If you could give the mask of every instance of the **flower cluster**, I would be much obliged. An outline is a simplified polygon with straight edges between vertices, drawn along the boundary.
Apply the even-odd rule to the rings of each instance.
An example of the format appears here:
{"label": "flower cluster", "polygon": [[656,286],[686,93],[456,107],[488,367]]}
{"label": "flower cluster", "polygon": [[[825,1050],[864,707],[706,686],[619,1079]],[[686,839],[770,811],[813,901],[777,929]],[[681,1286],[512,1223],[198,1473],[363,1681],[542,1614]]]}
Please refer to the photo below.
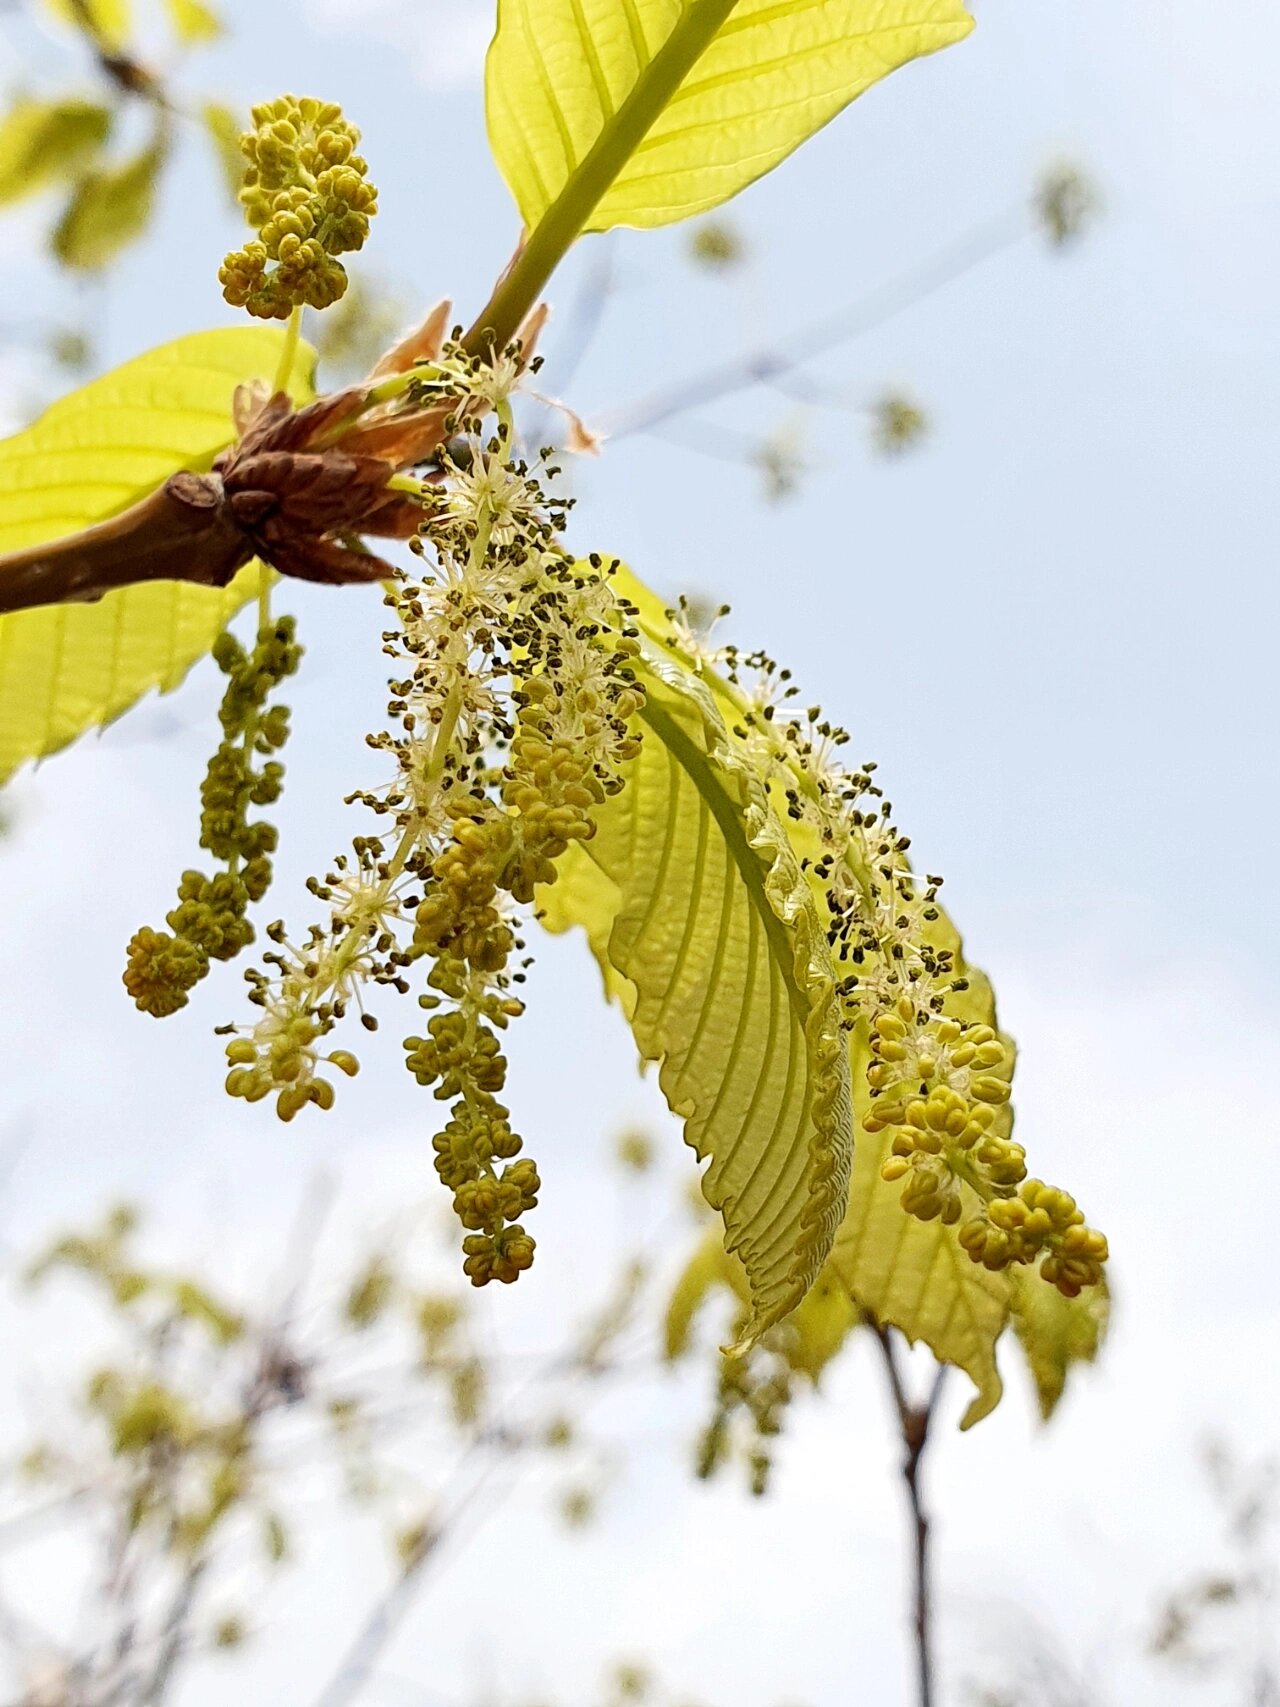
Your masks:
{"label": "flower cluster", "polygon": [[1086,1226],[1072,1196],[1027,1175],[1024,1149],[1007,1135],[1008,1117],[1000,1118],[1009,1098],[1011,1061],[1007,1048],[990,1026],[942,1018],[903,995],[892,1011],[878,1014],[871,1027],[872,1062],[867,1071],[873,1100],[863,1122],[869,1132],[891,1130],[890,1152],[880,1171],[886,1182],[903,1181],[902,1207],[919,1219],[957,1223],[965,1213],[961,1187],[970,1186],[980,1203],[959,1229],[959,1241],[972,1260],[994,1270],[1041,1259],[1041,1275],[1069,1297],[1100,1281],[1108,1247],[1102,1234]]}
{"label": "flower cluster", "polygon": [[252,109],[253,130],[242,135],[241,147],[248,163],[240,199],[257,237],[227,256],[218,275],[227,301],[259,318],[286,319],[300,305],[323,309],[343,297],[348,277],[337,256],[363,247],[377,203],[377,191],[367,180],[367,163],[356,151],[360,132],[344,119],[340,106],[305,97],[284,96]]}
{"label": "flower cluster", "polygon": [[501,1036],[523,1007],[516,992],[527,972],[518,920],[572,844],[592,837],[594,809],[622,786],[622,768],[639,750],[632,725],[643,701],[631,669],[637,641],[602,560],[575,563],[558,544],[566,507],[544,487],[546,452],[533,467],[517,452],[508,399],[521,370],[518,346],[483,364],[453,345],[415,377],[409,404],[448,402],[440,480],[422,486],[422,527],[411,545],[423,566],[418,580],[401,577],[385,597],[395,621],[383,637],[391,665],[388,726],[368,739],[392,770],[384,786],[349,797],[378,815],[382,828],[312,891],[330,906],[330,921],[293,949],[276,926],[267,971],[253,974],[251,995],[263,1017],[228,1044],[228,1091],[254,1099],[272,1094],[286,1119],[310,1102],[327,1107],[334,1094],[322,1064],[354,1072],[354,1057],[328,1048],[330,1033],[371,983],[408,989],[414,969],[426,968],[423,1030],[404,1039],[405,1066],[449,1111],[433,1141],[436,1167],[463,1227],[464,1270],[475,1285],[513,1281],[532,1261],[534,1245],[521,1220],[536,1205],[541,1182],[500,1097],[507,1077]]}
{"label": "flower cluster", "polygon": [[266,704],[273,688],[296,671],[301,654],[295,638],[292,617],[263,627],[250,654],[227,632],[215,643],[212,655],[229,680],[219,712],[223,735],[203,781],[200,845],[224,866],[210,877],[195,869],[183,873],[178,892],[178,905],[166,915],[169,933],[142,927],[130,941],[124,983],[139,1009],[160,1017],[185,1007],[191,990],[208,971],[210,960],[229,960],[252,941],[255,933],[246,916],[249,905],[262,899],[270,884],[277,833],[272,823],[249,816],[250,808],[273,804],[282,792],[283,766],[274,756],[284,745],[290,725],[287,707]]}
{"label": "flower cluster", "polygon": [[864,1028],[868,1046],[866,1131],[888,1135],[882,1178],[902,1185],[901,1206],[917,1219],[952,1225],[971,1260],[993,1270],[1039,1261],[1041,1276],[1070,1298],[1102,1280],[1108,1245],[1066,1193],[1027,1176],[1025,1152],[1009,1135],[1012,1052],[991,1026],[973,1017],[976,1004],[956,958],[957,944],[937,904],[942,878],[914,873],[908,860],[909,839],[898,831],[871,764],[848,768],[841,760],[848,734],[825,720],[816,706],[798,714],[791,708],[798,692],[788,673],[762,653],[743,654],[690,634],[688,609],[669,612],[672,640],[701,671],[713,675],[735,715],[734,730],[767,780],[771,796],[787,818],[825,915],[849,1029]]}

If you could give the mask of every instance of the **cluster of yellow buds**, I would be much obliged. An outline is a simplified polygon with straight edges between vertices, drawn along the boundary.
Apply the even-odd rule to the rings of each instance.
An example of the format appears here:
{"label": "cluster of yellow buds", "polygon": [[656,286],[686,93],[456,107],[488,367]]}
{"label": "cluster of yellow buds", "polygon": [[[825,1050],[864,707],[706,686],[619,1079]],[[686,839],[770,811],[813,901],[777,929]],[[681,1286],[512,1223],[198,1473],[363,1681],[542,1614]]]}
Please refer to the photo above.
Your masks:
{"label": "cluster of yellow buds", "polygon": [[905,1181],[902,1206],[922,1221],[940,1218],[948,1225],[960,1220],[962,1182],[1000,1190],[1018,1184],[1026,1175],[1024,1151],[998,1129],[998,1112],[1008,1100],[1011,1087],[998,1070],[1008,1066],[1006,1049],[989,1025],[968,1025],[918,1009],[911,997],[903,995],[889,1012],[877,1015],[870,1028],[872,1059],[867,1074],[873,1100],[862,1124],[872,1133],[893,1129],[890,1152],[880,1172],[887,1182]]}
{"label": "cluster of yellow buds", "polygon": [[377,206],[377,191],[367,180],[367,163],[356,151],[360,136],[336,104],[286,95],[252,109],[253,129],[240,138],[247,166],[240,198],[257,238],[227,256],[218,275],[227,301],[259,318],[287,319],[297,305],[323,309],[343,297],[348,275],[336,256],[362,248]]}
{"label": "cluster of yellow buds", "polygon": [[517,817],[521,850],[506,874],[506,886],[518,902],[532,901],[536,885],[555,881],[554,863],[574,841],[588,840],[593,833],[592,810],[623,786],[617,772],[602,773],[592,757],[602,736],[609,739],[615,764],[636,756],[638,741],[627,728],[643,702],[639,688],[624,684],[608,699],[588,682],[579,686],[566,704],[565,684],[547,676],[530,678],[514,697],[519,701],[518,725],[502,787],[503,802]]}
{"label": "cluster of yellow buds", "polygon": [[[1025,1169],[1020,1148],[988,1131],[995,1112],[987,1106],[970,1104],[962,1095],[936,1085],[925,1099],[914,1099],[906,1106],[902,1124],[893,1137],[890,1156],[881,1168],[882,1178],[891,1183],[907,1178],[902,1195],[903,1207],[922,1221],[940,1217],[945,1224],[954,1224],[961,1216],[960,1177],[951,1166],[951,1156],[956,1150],[971,1156],[976,1166],[1006,1172]],[[880,1125],[880,1110],[874,1110],[876,1127]]]}
{"label": "cluster of yellow buds", "polygon": [[229,679],[219,711],[223,739],[208,766],[202,786],[201,845],[226,867],[210,877],[194,869],[183,872],[176,906],[165,918],[171,932],[140,928],[129,944],[124,982],[139,1009],[160,1017],[185,1007],[191,990],[208,971],[210,960],[231,960],[255,935],[246,915],[249,905],[262,899],[270,884],[277,831],[269,822],[249,819],[249,808],[274,804],[282,789],[283,767],[274,757],[288,739],[288,708],[266,705],[272,689],[296,671],[301,655],[291,617],[260,629],[254,650],[248,655],[229,632],[220,636],[213,649],[214,659]]}
{"label": "cluster of yellow buds", "polygon": [[505,1082],[505,1066],[496,1035],[481,1023],[456,1011],[435,1015],[428,1024],[428,1037],[410,1037],[403,1042],[407,1053],[406,1065],[420,1085],[436,1085],[436,1095],[443,1099],[461,1096],[468,1085],[486,1093],[502,1089]]}
{"label": "cluster of yellow buds", "polygon": [[[455,1192],[468,1182],[479,1178],[478,1169],[488,1169],[495,1160],[509,1161],[518,1154],[522,1142],[510,1128],[509,1113],[491,1094],[485,1093],[463,1101],[451,1114],[451,1118],[433,1140],[436,1170],[443,1183]],[[527,1167],[515,1180],[523,1195],[531,1185]],[[419,1040],[407,1039],[405,1048],[410,1052]]]}
{"label": "cluster of yellow buds", "polygon": [[1085,1224],[1084,1217],[1071,1195],[1034,1178],[1024,1181],[1016,1196],[996,1198],[960,1229],[959,1240],[974,1261],[990,1269],[1001,1269],[1012,1263],[1032,1263],[1044,1251],[1039,1273],[1067,1297],[1076,1297],[1085,1287],[1100,1284],[1108,1254],[1106,1236]]}
{"label": "cluster of yellow buds", "polygon": [[444,809],[451,822],[450,836],[431,861],[426,893],[414,914],[414,945],[419,954],[452,959],[482,972],[498,974],[506,965],[516,940],[501,910],[500,890],[504,873],[517,856],[517,828],[489,797],[465,796],[448,802]]}
{"label": "cluster of yellow buds", "polygon": [[869,1133],[892,1130],[890,1151],[880,1170],[885,1182],[903,1181],[902,1208],[919,1219],[955,1224],[965,1215],[964,1187],[978,1202],[959,1232],[959,1241],[972,1260],[993,1271],[1041,1259],[1040,1274],[1069,1297],[1100,1281],[1108,1250],[1104,1236],[1085,1225],[1082,1213],[1067,1193],[1028,1177],[1024,1150],[1007,1135],[1010,1056],[992,1027],[939,1017],[903,995],[891,1010],[877,1015],[870,1028],[872,1060],[867,1073],[873,1100],[863,1122]]}
{"label": "cluster of yellow buds", "polygon": [[[454,1101],[449,1120],[433,1140],[436,1172],[453,1194],[454,1210],[468,1236],[463,1240],[464,1271],[476,1286],[494,1279],[510,1283],[532,1263],[534,1243],[520,1224],[520,1217],[535,1207],[541,1182],[536,1166],[529,1158],[515,1160],[523,1144],[511,1127],[508,1109],[495,1098],[505,1085],[506,1063],[496,1034],[522,1011],[522,1004],[491,986],[503,966],[473,968],[466,958],[445,953],[436,962],[429,981],[436,992],[419,997],[421,1006],[434,1011],[425,1035],[405,1038],[406,1066],[420,1085],[433,1086],[436,1098]],[[483,961],[495,958],[483,950],[481,935],[469,937]],[[455,1005],[440,1009],[445,998]]]}
{"label": "cluster of yellow buds", "polygon": [[816,706],[799,713],[790,707],[798,693],[790,674],[762,652],[740,653],[734,646],[712,647],[691,627],[689,608],[668,612],[671,640],[702,674],[722,673],[718,686],[738,712],[732,728],[793,825],[793,837],[826,920],[848,1029],[866,1026],[870,1049],[866,1077],[872,1100],[862,1122],[868,1132],[889,1134],[881,1178],[901,1185],[902,1208],[914,1217],[956,1227],[958,1241],[973,1261],[993,1269],[1039,1260],[1041,1276],[1069,1297],[1102,1280],[1107,1240],[1088,1226],[1070,1195],[1027,1177],[1025,1152],[1010,1136],[1011,1053],[992,1027],[953,1017],[948,1007],[969,988],[937,904],[941,877],[916,875],[908,860],[909,839],[899,832],[870,762],[851,769],[841,761],[848,734],[825,720]]}

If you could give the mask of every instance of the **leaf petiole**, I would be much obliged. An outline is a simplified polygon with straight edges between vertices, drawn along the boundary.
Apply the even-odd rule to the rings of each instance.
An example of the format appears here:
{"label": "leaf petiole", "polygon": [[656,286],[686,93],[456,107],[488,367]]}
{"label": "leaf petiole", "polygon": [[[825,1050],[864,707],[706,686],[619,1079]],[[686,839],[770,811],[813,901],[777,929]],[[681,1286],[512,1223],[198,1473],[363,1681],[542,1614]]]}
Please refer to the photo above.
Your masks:
{"label": "leaf petiole", "polygon": [[302,319],[302,309],[300,305],[295,305],[289,318],[272,388],[273,395],[288,391],[288,381],[295,361],[299,343]]}
{"label": "leaf petiole", "polygon": [[532,232],[462,341],[471,355],[505,348],[529,312],[558,264],[585,227],[595,209],[734,9],[739,0],[692,0],[662,46],[644,68],[633,87]]}

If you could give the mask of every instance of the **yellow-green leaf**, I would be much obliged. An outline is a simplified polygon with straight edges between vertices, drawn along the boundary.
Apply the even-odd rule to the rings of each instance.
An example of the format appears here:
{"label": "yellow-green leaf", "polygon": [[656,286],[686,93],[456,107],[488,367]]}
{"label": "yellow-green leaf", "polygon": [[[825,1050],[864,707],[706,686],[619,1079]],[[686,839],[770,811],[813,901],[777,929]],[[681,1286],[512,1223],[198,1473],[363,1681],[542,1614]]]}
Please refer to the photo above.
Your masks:
{"label": "yellow-green leaf", "polygon": [[[23,432],[0,442],[0,554],[63,536],[126,509],[180,468],[205,469],[232,437],[231,402],[237,384],[275,374],[284,334],[273,328],[243,327],[193,335],[149,352],[62,399]],[[67,604],[0,616],[0,783],[25,761],[53,752],[80,734],[121,714],[152,688],[170,691],[205,652],[257,583],[252,565],[224,591],[178,582],[157,582],[113,592],[95,604]],[[289,388],[298,400],[310,398],[314,353],[302,345]]]}
{"label": "yellow-green leaf", "polygon": [[647,690],[642,754],[629,765],[624,791],[599,811],[597,836],[562,861],[563,875],[540,898],[550,928],[583,925],[598,959],[629,986],[625,1002],[641,1057],[659,1063],[659,1081],[670,1107],[685,1120],[685,1139],[709,1165],[701,1183],[707,1200],[724,1217],[726,1245],[743,1261],[753,1304],[743,1341],[750,1341],[796,1306],[821,1269],[845,1203],[851,1140],[848,1070],[830,960],[805,879],[757,779],[733,748],[712,698],[700,682],[651,650],[637,664]]}
{"label": "yellow-green leaf", "polygon": [[[872,1136],[857,1128],[848,1209],[823,1270],[802,1305],[787,1322],[796,1337],[782,1348],[792,1365],[816,1380],[864,1314],[901,1330],[911,1341],[923,1341],[940,1361],[953,1364],[968,1374],[978,1391],[962,1422],[966,1428],[990,1412],[1001,1397],[1002,1385],[996,1363],[996,1344],[1009,1322],[1012,1296],[1021,1298],[1037,1351],[1028,1353],[1044,1404],[1047,1384],[1053,1380],[1055,1359],[1064,1380],[1066,1359],[1060,1355],[1069,1323],[1075,1324],[1093,1308],[1079,1300],[1072,1306],[1032,1270],[992,1274],[971,1262],[951,1229],[936,1221],[924,1223],[905,1214],[898,1200],[901,1188],[881,1181],[878,1172],[887,1152],[886,1134]],[[693,1319],[713,1289],[743,1295],[741,1272],[715,1241],[701,1239],[669,1298],[666,1322],[667,1356],[677,1357],[687,1348]],[[969,1017],[991,1019],[994,1007],[986,979],[970,967]],[[856,1108],[865,1112],[865,1047],[856,1040],[851,1049]]]}
{"label": "yellow-green leaf", "polygon": [[[854,1157],[848,1207],[822,1278],[839,1286],[852,1306],[926,1344],[938,1359],[964,1369],[978,1390],[964,1420],[967,1427],[993,1409],[1003,1391],[994,1351],[1010,1315],[1010,1283],[1005,1274],[993,1274],[971,1262],[958,1240],[956,1227],[913,1219],[900,1206],[901,1186],[884,1183],[879,1174],[892,1134],[890,1128],[872,1137],[859,1124],[868,1106],[866,1027],[859,1027],[850,1038],[849,1056],[856,1115]],[[964,963],[959,936],[944,914],[932,927],[937,947],[951,949],[957,969],[969,979],[969,990],[952,997],[951,1008],[960,1019],[995,1025],[995,1003],[986,976]],[[637,623],[647,643],[673,664],[681,655],[664,603],[625,570],[618,571],[617,588],[638,611]],[[708,670],[705,676],[731,742],[746,761],[746,749],[732,731],[739,719],[727,686]],[[1013,1116],[1006,1106],[998,1116],[1000,1130],[1007,1130]],[[1047,1292],[1055,1290],[1033,1273],[1030,1280]],[[814,904],[820,908],[822,885],[814,881]]]}
{"label": "yellow-green leaf", "polygon": [[103,104],[77,99],[46,102],[23,98],[16,101],[0,123],[0,205],[15,203],[53,184],[64,183],[84,170],[93,161],[111,130],[111,111]]}
{"label": "yellow-green leaf", "polygon": [[794,1338],[785,1350],[791,1367],[808,1375],[816,1385],[821,1375],[846,1342],[850,1334],[865,1318],[850,1298],[847,1289],[840,1284],[828,1262],[803,1301],[785,1326],[794,1330]]}
{"label": "yellow-green leaf", "polygon": [[232,203],[240,212],[239,193],[244,181],[246,160],[239,142],[244,129],[243,121],[231,109],[218,103],[208,102],[202,107],[202,116],[206,132],[212,145],[217,163]]}
{"label": "yellow-green leaf", "polygon": [[1106,1284],[1085,1289],[1077,1298],[1069,1299],[1041,1280],[1034,1270],[1018,1269],[1010,1274],[1012,1321],[1035,1384],[1042,1417],[1048,1421],[1062,1395],[1070,1368],[1074,1363],[1094,1361],[1108,1329],[1111,1300]]}
{"label": "yellow-green leaf", "polygon": [[[927,1345],[936,1357],[965,1371],[977,1390],[961,1424],[967,1428],[993,1410],[1003,1391],[996,1361],[996,1344],[1012,1322],[1035,1382],[1042,1414],[1047,1420],[1061,1395],[1072,1363],[1093,1360],[1105,1334],[1110,1308],[1105,1287],[1088,1290],[1070,1301],[1028,1267],[993,1274],[972,1263],[957,1241],[955,1227],[912,1219],[899,1206],[900,1186],[885,1183],[879,1176],[890,1133],[870,1135],[858,1126],[848,1210],[822,1274],[788,1323],[796,1338],[783,1348],[791,1364],[816,1379],[864,1313]],[[715,1288],[740,1298],[744,1289],[739,1267],[713,1241],[701,1240],[671,1294],[666,1319],[667,1356],[677,1357],[687,1348],[693,1319]],[[971,990],[954,1006],[960,1017],[995,1024],[994,1003],[988,981],[975,968],[964,966]],[[856,1039],[850,1050],[857,1113],[865,1113],[865,1046]],[[955,944],[960,967],[958,940],[949,926],[942,925],[942,938]]]}
{"label": "yellow-green leaf", "polygon": [[[828,1265],[771,1340],[793,1370],[806,1375],[815,1384],[862,1318]],[[726,1251],[718,1233],[714,1228],[702,1238],[670,1294],[664,1321],[665,1356],[673,1362],[689,1351],[695,1319],[714,1292],[727,1292],[742,1306],[750,1303],[749,1287],[741,1263]]]}
{"label": "yellow-green leaf", "polygon": [[554,207],[572,205],[576,229],[605,230],[615,225],[656,226],[712,209],[764,174],[877,80],[906,62],[960,40],[973,26],[960,0],[499,0],[497,31],[489,52],[486,76],[489,133],[496,160],[530,229]]}
{"label": "yellow-green leaf", "polygon": [[[1010,1279],[972,1264],[950,1228],[910,1218],[899,1205],[900,1186],[887,1185],[878,1175],[888,1147],[883,1133],[873,1137],[858,1127],[847,1212],[826,1265],[803,1304],[787,1322],[796,1338],[783,1348],[791,1364],[816,1379],[864,1314],[902,1330],[911,1341],[922,1340],[939,1360],[953,1364],[969,1375],[978,1391],[963,1420],[966,1427],[987,1414],[999,1400],[1002,1390],[994,1349],[1010,1318]],[[677,1356],[687,1345],[692,1320],[712,1287],[742,1292],[732,1262],[707,1241],[700,1243],[670,1297],[667,1318],[668,1356]],[[1052,1300],[1066,1301],[1033,1271],[1024,1271],[1029,1309],[1048,1326],[1059,1318]],[[856,1042],[851,1050],[856,1106],[864,1112],[865,1049]],[[974,986],[973,1014],[991,1015],[990,991],[980,973],[967,969]],[[1051,1360],[1053,1350],[1046,1344],[1041,1355]]]}
{"label": "yellow-green leaf", "polygon": [[223,34],[224,28],[220,17],[200,0],[166,0],[166,7],[172,27],[179,40],[188,45],[198,44],[216,39]]}
{"label": "yellow-green leaf", "polygon": [[142,235],[150,220],[158,174],[166,155],[162,146],[153,144],[120,166],[91,170],[80,180],[52,238],[54,252],[65,265],[79,270],[96,271],[106,267],[122,249]]}
{"label": "yellow-green leaf", "polygon": [[132,10],[129,0],[43,0],[47,10],[61,21],[71,25],[85,33],[106,49],[116,52],[127,43],[132,21]]}
{"label": "yellow-green leaf", "polygon": [[746,1293],[745,1273],[726,1250],[718,1230],[713,1228],[698,1243],[672,1289],[664,1316],[664,1350],[667,1361],[676,1361],[688,1351],[695,1321],[707,1299],[714,1291],[725,1289],[735,1293]]}

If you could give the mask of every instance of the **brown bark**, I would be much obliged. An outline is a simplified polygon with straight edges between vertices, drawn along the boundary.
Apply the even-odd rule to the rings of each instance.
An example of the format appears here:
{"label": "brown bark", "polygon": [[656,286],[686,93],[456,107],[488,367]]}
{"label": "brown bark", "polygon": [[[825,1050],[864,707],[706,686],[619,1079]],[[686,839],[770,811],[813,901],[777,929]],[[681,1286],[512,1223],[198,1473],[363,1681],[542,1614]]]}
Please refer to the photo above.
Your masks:
{"label": "brown bark", "polygon": [[930,1428],[946,1374],[946,1364],[939,1365],[928,1399],[922,1405],[911,1402],[899,1367],[894,1330],[868,1317],[868,1322],[880,1346],[900,1426],[903,1446],[902,1478],[911,1514],[913,1554],[913,1626],[917,1688],[917,1707],[934,1707],[934,1664],[932,1630],[932,1577],[930,1547],[930,1522],[921,1487],[922,1462],[930,1437]]}
{"label": "brown bark", "polygon": [[254,556],[254,547],[226,507],[221,476],[179,472],[129,509],[73,535],[0,557],[0,614],[69,601],[93,601],[120,587],[157,580],[177,580],[221,588]]}
{"label": "brown bark", "polygon": [[[210,474],[179,472],[126,511],[65,538],[0,557],[0,614],[69,601],[93,601],[121,587],[154,580],[173,580],[223,588],[256,555],[283,574],[333,584],[365,582],[390,573],[382,559],[346,544],[363,533],[406,539],[415,531],[422,512],[415,496],[386,488],[400,458],[427,454],[439,442],[441,411],[410,411],[405,418],[352,426],[366,395],[362,389],[327,397],[295,412],[284,396],[273,397],[248,425],[241,440],[219,456]],[[338,443],[325,443],[335,427],[348,429]],[[374,450],[364,448],[369,435],[377,436]]]}
{"label": "brown bark", "polygon": [[[387,487],[397,471],[426,464],[436,453],[458,401],[416,406],[403,396],[370,407],[371,384],[437,356],[450,307],[446,302],[380,361],[370,382],[322,397],[296,410],[284,392],[258,399],[245,387],[237,394],[236,421],[241,437],[218,456],[210,474],[179,472],[128,510],[71,536],[0,557],[0,614],[73,601],[93,601],[125,586],[157,580],[175,580],[213,587],[225,587],[238,570],[257,556],[281,574],[331,584],[370,582],[392,573],[387,563],[359,546],[362,535],[402,540],[412,537],[422,518],[418,495]],[[530,353],[546,311],[538,310],[524,332]],[[439,477],[428,468],[423,480]]]}

